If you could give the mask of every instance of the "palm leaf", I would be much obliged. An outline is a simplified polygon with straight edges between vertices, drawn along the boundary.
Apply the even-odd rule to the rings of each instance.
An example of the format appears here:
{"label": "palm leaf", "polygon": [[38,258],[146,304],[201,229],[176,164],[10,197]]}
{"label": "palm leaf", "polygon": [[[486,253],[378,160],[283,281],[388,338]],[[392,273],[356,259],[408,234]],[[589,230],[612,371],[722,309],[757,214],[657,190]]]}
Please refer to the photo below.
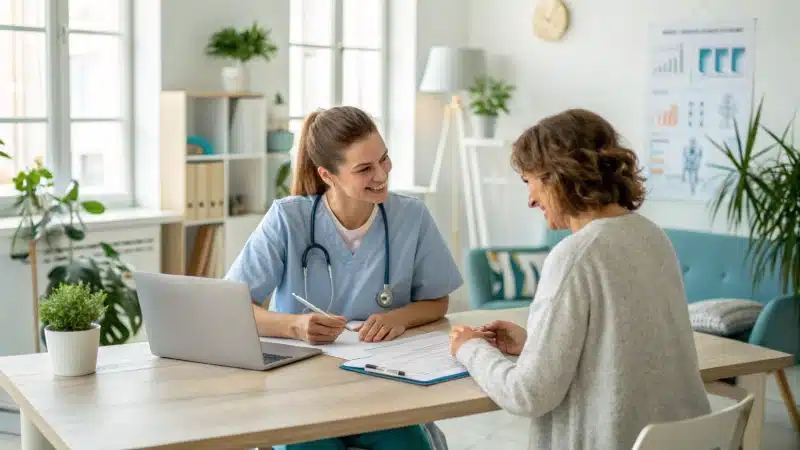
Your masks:
{"label": "palm leaf", "polygon": [[[732,143],[711,141],[723,157],[725,163],[712,166],[725,173],[718,190],[710,205],[712,220],[722,214],[727,219],[729,227],[745,227],[749,234],[747,257],[751,263],[754,290],[771,274],[777,274],[782,292],[800,293],[800,182],[800,150],[792,143],[794,119],[778,134],[761,125],[763,98],[751,113],[746,129],[740,129],[739,124],[734,120],[735,139]],[[772,142],[761,147],[756,146],[758,135],[763,130]]]}

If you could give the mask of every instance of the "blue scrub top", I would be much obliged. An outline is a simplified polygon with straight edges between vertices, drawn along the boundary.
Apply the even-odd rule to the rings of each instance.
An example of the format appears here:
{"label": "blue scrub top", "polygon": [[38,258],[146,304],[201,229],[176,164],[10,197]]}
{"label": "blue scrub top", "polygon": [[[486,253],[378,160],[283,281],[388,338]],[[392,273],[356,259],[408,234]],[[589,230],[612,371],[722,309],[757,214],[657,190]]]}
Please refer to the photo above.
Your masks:
{"label": "blue scrub top", "polygon": [[461,286],[463,280],[444,240],[424,203],[415,198],[391,192],[384,205],[389,225],[390,263],[390,283],[393,293],[393,305],[387,310],[377,304],[376,297],[383,287],[385,264],[385,234],[382,214],[377,215],[357,250],[353,254],[346,246],[325,203],[321,201],[316,212],[315,241],[326,248],[330,254],[334,297],[331,305],[330,283],[323,253],[317,249],[310,251],[308,261],[308,293],[304,292],[302,254],[310,242],[310,216],[315,196],[291,196],[275,201],[232,265],[224,278],[244,282],[249,286],[251,299],[260,305],[276,290],[270,304],[270,310],[300,315],[308,310],[291,296],[292,291],[322,309],[350,320],[365,320],[372,314],[403,307],[415,301],[436,299],[448,295]]}

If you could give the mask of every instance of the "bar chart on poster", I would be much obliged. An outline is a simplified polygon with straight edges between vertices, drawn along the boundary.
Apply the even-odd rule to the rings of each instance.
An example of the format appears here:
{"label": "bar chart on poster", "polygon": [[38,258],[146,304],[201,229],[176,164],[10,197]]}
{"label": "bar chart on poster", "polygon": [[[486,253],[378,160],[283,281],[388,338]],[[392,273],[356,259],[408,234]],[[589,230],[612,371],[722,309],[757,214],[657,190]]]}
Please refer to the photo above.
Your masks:
{"label": "bar chart on poster", "polygon": [[725,173],[719,166],[727,166],[728,162],[715,144],[733,145],[736,140],[734,122],[744,128],[748,119],[752,102],[754,71],[754,50],[755,20],[734,23],[683,23],[651,24],[648,47],[647,120],[647,144],[648,157],[644,159],[651,199],[664,200],[689,200],[706,201],[714,195]]}

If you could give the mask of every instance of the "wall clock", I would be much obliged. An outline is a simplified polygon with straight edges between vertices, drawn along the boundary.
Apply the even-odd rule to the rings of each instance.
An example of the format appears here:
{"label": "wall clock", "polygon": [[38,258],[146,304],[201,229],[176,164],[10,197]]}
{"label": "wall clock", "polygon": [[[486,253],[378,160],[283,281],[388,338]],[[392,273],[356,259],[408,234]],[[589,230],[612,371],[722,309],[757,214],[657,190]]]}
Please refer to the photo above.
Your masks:
{"label": "wall clock", "polygon": [[541,39],[553,41],[561,39],[564,34],[567,30],[569,25],[569,14],[566,5],[560,0],[540,0],[537,5],[534,12],[533,25],[534,34]]}

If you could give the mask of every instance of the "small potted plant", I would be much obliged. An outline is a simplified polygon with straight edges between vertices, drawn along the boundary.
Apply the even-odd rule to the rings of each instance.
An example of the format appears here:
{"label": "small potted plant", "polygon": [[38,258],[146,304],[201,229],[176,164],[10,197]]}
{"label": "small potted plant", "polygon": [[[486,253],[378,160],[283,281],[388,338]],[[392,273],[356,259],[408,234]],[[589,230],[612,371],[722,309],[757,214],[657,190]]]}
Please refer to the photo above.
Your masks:
{"label": "small potted plant", "polygon": [[270,37],[270,30],[265,29],[254,22],[253,25],[240,31],[233,27],[225,27],[212,34],[205,50],[206,55],[233,61],[235,65],[223,67],[222,72],[222,82],[224,90],[230,92],[243,92],[249,90],[249,79],[246,64],[256,58],[261,58],[268,62],[274,57],[278,49]]}
{"label": "small potted plant", "polygon": [[507,105],[515,86],[511,85],[487,75],[476,78],[475,82],[469,89],[471,100],[470,106],[473,112],[473,126],[477,137],[488,138],[494,138],[496,130],[496,124],[497,118],[501,112],[508,114],[509,112]]}
{"label": "small potted plant", "polygon": [[280,93],[276,93],[270,113],[269,126],[269,130],[267,134],[267,151],[270,153],[283,153],[291,151],[294,141],[294,134],[288,130],[288,113],[285,102]]}
{"label": "small potted plant", "polygon": [[92,291],[88,285],[81,282],[77,284],[62,283],[53,290],[47,298],[42,301],[40,308],[40,316],[45,326],[46,343],[54,374],[62,376],[80,376],[94,373],[96,369],[97,357],[100,340],[100,325],[97,323],[107,309],[105,305],[106,293],[100,290]]}

